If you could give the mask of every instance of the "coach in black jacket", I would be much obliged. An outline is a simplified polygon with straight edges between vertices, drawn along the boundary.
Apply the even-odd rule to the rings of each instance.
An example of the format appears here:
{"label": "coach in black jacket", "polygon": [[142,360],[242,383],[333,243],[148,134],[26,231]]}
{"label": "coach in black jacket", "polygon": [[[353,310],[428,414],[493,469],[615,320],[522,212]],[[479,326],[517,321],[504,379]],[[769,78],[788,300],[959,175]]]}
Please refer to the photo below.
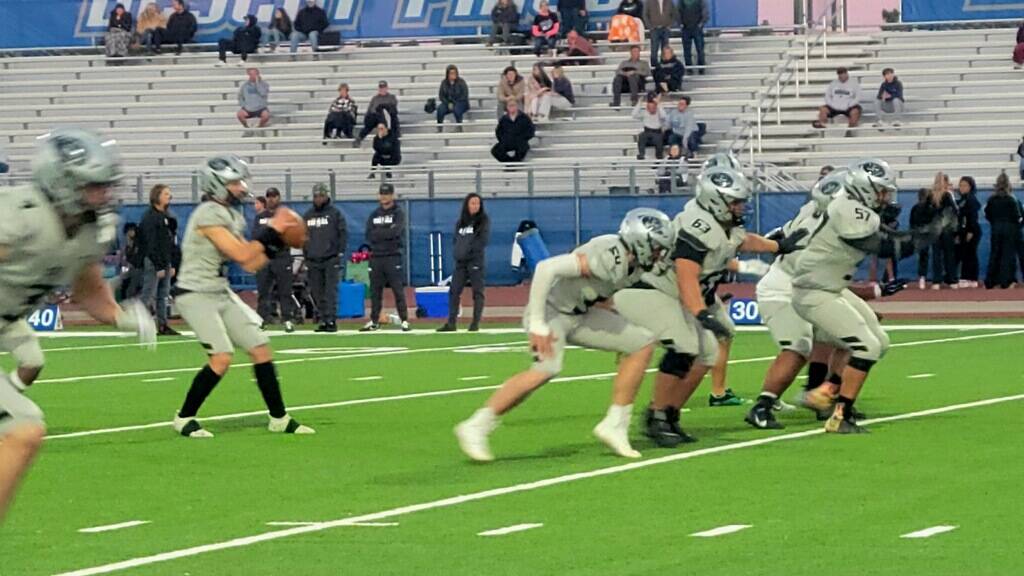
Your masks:
{"label": "coach in black jacket", "polygon": [[[294,330],[293,321],[296,317],[295,302],[292,297],[294,276],[292,272],[292,258],[289,250],[281,250],[269,263],[256,273],[258,299],[257,310],[265,325],[272,323],[275,313],[274,299],[276,286],[276,294],[282,320],[286,333]],[[266,190],[266,209],[256,215],[251,232],[251,237],[256,238],[269,223],[280,205],[280,191],[272,186]]]}
{"label": "coach in black jacket", "polygon": [[454,252],[455,268],[449,293],[449,314],[447,323],[438,329],[438,332],[452,332],[456,330],[456,319],[462,292],[468,279],[473,289],[473,316],[469,331],[474,332],[478,331],[484,306],[485,268],[485,251],[489,240],[490,228],[489,219],[484,209],[482,199],[477,193],[470,193],[465,197],[459,219],[456,224],[454,238]]}
{"label": "coach in black jacket", "polygon": [[383,290],[385,285],[391,286],[403,331],[409,331],[408,315],[404,291],[403,251],[406,225],[404,213],[396,203],[394,197],[394,187],[389,183],[380,184],[379,193],[380,207],[370,214],[366,226],[366,238],[371,248],[371,257],[369,263],[370,280],[371,314],[370,320],[359,330],[365,332],[378,330],[382,303]]}
{"label": "coach in black jacket", "polygon": [[336,332],[337,302],[337,291],[340,273],[343,269],[344,255],[347,243],[347,226],[345,217],[336,207],[332,206],[327,186],[321,182],[313,186],[313,206],[304,216],[308,232],[308,238],[303,252],[308,272],[308,284],[318,311],[319,323],[316,332]]}

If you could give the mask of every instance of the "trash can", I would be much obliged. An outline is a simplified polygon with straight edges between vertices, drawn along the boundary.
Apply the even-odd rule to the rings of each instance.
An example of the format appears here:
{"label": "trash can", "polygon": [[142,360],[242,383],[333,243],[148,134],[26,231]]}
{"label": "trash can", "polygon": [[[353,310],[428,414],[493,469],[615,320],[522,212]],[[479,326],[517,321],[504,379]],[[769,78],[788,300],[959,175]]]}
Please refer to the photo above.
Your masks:
{"label": "trash can", "polygon": [[522,251],[524,259],[531,273],[532,274],[539,262],[551,256],[542,237],[538,228],[533,228],[524,232],[518,236],[517,242]]}

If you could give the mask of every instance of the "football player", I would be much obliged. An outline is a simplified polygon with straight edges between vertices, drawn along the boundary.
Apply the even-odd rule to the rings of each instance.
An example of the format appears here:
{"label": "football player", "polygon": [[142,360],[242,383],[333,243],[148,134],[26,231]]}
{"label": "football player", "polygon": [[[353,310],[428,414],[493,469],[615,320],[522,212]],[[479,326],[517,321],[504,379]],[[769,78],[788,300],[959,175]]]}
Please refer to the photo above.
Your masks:
{"label": "football player", "polygon": [[296,224],[287,210],[278,210],[253,241],[245,240],[246,223],[240,205],[249,194],[250,173],[247,164],[232,154],[209,158],[199,169],[201,190],[212,199],[197,206],[188,221],[182,244],[182,262],[174,294],[179,311],[208,355],[208,362],[195,376],[181,408],[174,416],[173,427],[182,436],[194,438],[213,437],[198,421],[196,415],[205,400],[229,369],[236,344],[246,351],[251,359],[257,385],[269,412],[269,431],[279,433],[313,434],[314,430],[297,422],[286,411],[267,336],[260,328],[262,318],[232,291],[227,279],[221,272],[222,266],[232,260],[247,271],[254,272],[265,266],[279,253],[288,249],[281,236],[287,228]]}
{"label": "football player", "polygon": [[739,271],[737,252],[786,254],[793,250],[805,233],[798,231],[789,237],[775,241],[747,232],[743,227],[746,204],[751,194],[751,183],[740,173],[728,167],[714,167],[699,175],[695,196],[672,221],[677,235],[670,270],[662,276],[644,276],[643,280],[651,289],[627,290],[615,297],[615,308],[629,320],[650,330],[666,348],[655,378],[654,398],[648,410],[645,433],[661,446],[670,447],[696,440],[679,427],[680,410],[708,370],[717,363],[720,341],[733,338],[734,327],[725,307],[714,291],[729,271]]}
{"label": "football player", "polygon": [[33,330],[24,319],[54,290],[70,284],[74,298],[94,319],[137,334],[144,345],[155,346],[157,329],[146,307],[136,301],[127,302],[125,308],[118,306],[103,276],[100,262],[117,235],[117,216],[109,211],[111,190],[121,177],[119,152],[116,144],[86,130],[57,129],[41,137],[32,165],[32,183],[0,191],[0,349],[11,353],[18,366],[11,374],[0,373],[0,521],[4,516],[18,484],[40,447],[45,434],[43,412],[23,393],[43,369],[43,354]]}
{"label": "football player", "polygon": [[506,381],[478,411],[454,429],[462,451],[473,460],[488,461],[494,459],[487,440],[501,417],[561,371],[566,343],[588,348],[614,351],[623,354],[613,385],[612,403],[605,417],[592,432],[619,456],[637,459],[641,454],[632,448],[628,436],[633,401],[653,352],[653,335],[605,307],[597,305],[638,280],[641,274],[664,266],[659,264],[671,249],[674,236],[671,223],[663,213],[649,208],[636,208],[627,213],[617,234],[597,236],[569,253],[543,260],[536,268],[523,321],[534,356],[534,366]]}
{"label": "football player", "polygon": [[825,432],[846,434],[866,432],[856,422],[854,403],[872,367],[888,351],[889,339],[871,308],[848,288],[860,262],[870,254],[885,258],[899,259],[911,256],[937,239],[943,231],[955,225],[956,218],[952,211],[944,211],[928,224],[905,232],[892,231],[881,226],[878,210],[891,200],[897,189],[893,172],[885,160],[866,159],[855,162],[848,167],[842,189],[828,205],[824,222],[813,235],[797,261],[792,277],[792,307],[798,316],[829,336],[832,341],[850,352],[850,358],[842,372],[839,395],[833,412],[825,424]]}

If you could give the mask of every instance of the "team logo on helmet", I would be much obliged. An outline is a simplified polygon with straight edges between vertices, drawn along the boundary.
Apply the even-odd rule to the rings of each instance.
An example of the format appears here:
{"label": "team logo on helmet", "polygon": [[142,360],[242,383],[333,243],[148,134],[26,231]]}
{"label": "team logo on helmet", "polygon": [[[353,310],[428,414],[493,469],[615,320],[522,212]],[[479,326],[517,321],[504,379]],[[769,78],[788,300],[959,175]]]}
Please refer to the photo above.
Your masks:
{"label": "team logo on helmet", "polygon": [[836,193],[841,187],[840,181],[833,180],[822,183],[821,188],[821,192],[826,195],[832,195]]}
{"label": "team logo on helmet", "polygon": [[222,158],[218,157],[214,157],[208,161],[208,165],[212,170],[219,171],[223,170],[229,167],[228,162]]}
{"label": "team logo on helmet", "polygon": [[861,167],[865,172],[874,177],[879,178],[884,178],[886,175],[884,168],[882,166],[875,162],[868,161],[863,163]]}
{"label": "team logo on helmet", "polygon": [[54,148],[59,155],[63,163],[67,165],[81,165],[85,163],[87,154],[84,143],[75,138],[63,136],[59,136],[53,139]]}
{"label": "team logo on helmet", "polygon": [[663,222],[657,217],[650,215],[643,215],[640,219],[641,224],[643,224],[645,228],[651,232],[660,232],[664,230]]}
{"label": "team logo on helmet", "polygon": [[723,172],[717,172],[710,175],[709,180],[716,186],[722,188],[731,188],[734,184],[734,180],[730,174]]}

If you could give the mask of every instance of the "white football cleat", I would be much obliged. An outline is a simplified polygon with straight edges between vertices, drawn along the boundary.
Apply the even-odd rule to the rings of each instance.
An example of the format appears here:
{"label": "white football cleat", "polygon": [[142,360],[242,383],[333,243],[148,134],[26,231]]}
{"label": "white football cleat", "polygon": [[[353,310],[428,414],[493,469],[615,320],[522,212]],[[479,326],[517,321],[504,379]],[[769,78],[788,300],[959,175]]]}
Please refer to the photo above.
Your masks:
{"label": "white football cleat", "polygon": [[268,429],[270,432],[307,435],[317,433],[310,427],[300,424],[289,415],[286,415],[280,418],[269,417]]}
{"label": "white football cleat", "polygon": [[480,462],[494,461],[494,457],[489,446],[488,435],[497,427],[497,420],[493,413],[487,407],[477,411],[473,416],[457,425],[454,429],[460,448],[470,459]]}
{"label": "white football cleat", "polygon": [[786,402],[780,398],[777,398],[773,404],[772,409],[777,412],[784,412],[795,411],[797,408],[793,405]]}
{"label": "white football cleat", "polygon": [[183,436],[190,438],[212,438],[214,435],[202,427],[195,417],[182,418],[176,412],[172,423],[174,430]]}
{"label": "white football cleat", "polygon": [[593,430],[593,434],[619,456],[634,459],[641,457],[641,453],[632,448],[628,435],[632,406],[618,406],[614,405],[609,408],[608,414]]}

